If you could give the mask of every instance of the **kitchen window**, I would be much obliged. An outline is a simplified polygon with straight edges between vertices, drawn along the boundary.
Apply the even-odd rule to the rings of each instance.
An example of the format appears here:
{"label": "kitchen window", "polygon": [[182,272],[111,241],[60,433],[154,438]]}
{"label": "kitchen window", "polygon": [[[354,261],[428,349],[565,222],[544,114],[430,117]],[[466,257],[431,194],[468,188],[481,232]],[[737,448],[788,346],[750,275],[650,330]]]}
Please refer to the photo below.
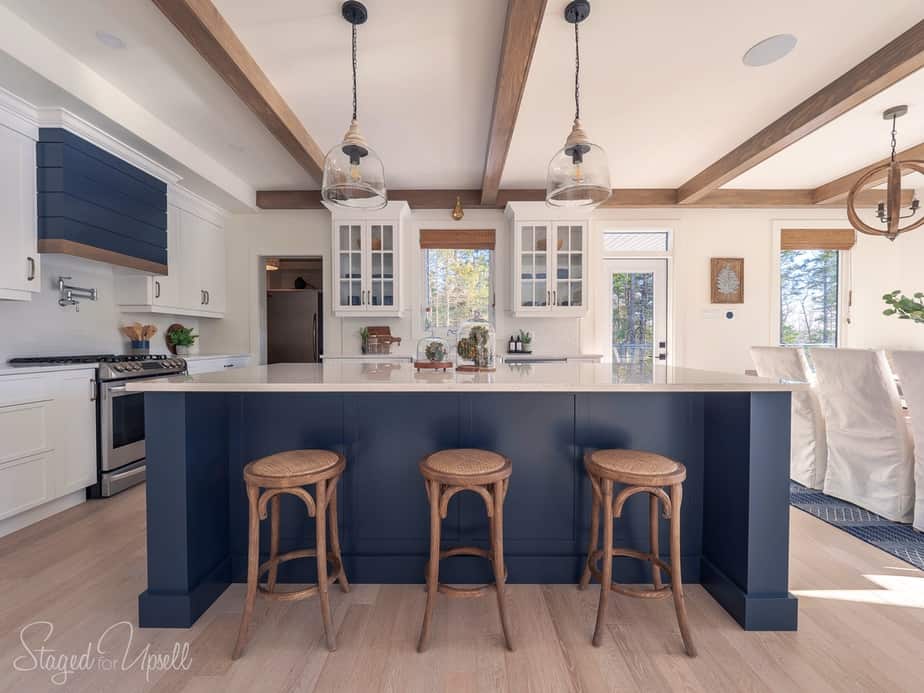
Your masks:
{"label": "kitchen window", "polygon": [[433,230],[421,230],[422,273],[424,281],[422,304],[426,310],[423,327],[425,331],[435,330],[442,335],[458,329],[461,323],[477,314],[488,320],[493,320],[493,281],[494,229],[482,231],[476,230],[449,231]]}
{"label": "kitchen window", "polygon": [[780,266],[780,289],[779,342],[781,346],[838,346],[842,313],[843,270],[846,253],[853,244],[854,234],[851,230],[783,229],[781,237]]}

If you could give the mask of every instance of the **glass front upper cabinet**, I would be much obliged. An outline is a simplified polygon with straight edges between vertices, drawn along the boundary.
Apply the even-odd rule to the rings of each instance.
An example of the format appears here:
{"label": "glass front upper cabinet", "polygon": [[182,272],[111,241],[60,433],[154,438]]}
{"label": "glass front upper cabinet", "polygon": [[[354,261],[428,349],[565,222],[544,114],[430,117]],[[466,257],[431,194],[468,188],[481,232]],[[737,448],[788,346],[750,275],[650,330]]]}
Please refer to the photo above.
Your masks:
{"label": "glass front upper cabinet", "polygon": [[587,222],[520,222],[515,224],[514,243],[514,314],[521,316],[569,316],[586,314],[585,283],[586,272]]}
{"label": "glass front upper cabinet", "polygon": [[333,235],[334,279],[332,304],[335,315],[365,314],[372,313],[384,316],[400,316],[401,310],[400,300],[399,249],[400,228],[409,210],[405,202],[390,203],[385,209],[378,212],[383,218],[357,220],[336,216],[333,222]]}

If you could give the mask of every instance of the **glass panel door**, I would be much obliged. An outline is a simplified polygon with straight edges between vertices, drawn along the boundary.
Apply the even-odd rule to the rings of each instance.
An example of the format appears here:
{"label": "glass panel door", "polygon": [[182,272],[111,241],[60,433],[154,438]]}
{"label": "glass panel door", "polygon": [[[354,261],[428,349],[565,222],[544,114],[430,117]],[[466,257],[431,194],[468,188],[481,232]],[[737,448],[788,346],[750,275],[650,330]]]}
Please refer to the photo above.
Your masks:
{"label": "glass panel door", "polygon": [[341,224],[338,229],[339,256],[338,273],[339,292],[337,297],[338,305],[342,307],[360,307],[362,303],[362,252],[363,248],[362,235],[362,226],[358,224]]}
{"label": "glass panel door", "polygon": [[650,374],[654,364],[667,361],[667,261],[660,259],[620,259],[605,261],[602,287],[606,300],[600,302],[607,315],[599,324],[608,325],[607,337],[608,351],[607,356],[612,362],[640,374]]}
{"label": "glass panel door", "polygon": [[579,307],[583,305],[583,232],[583,226],[559,224],[556,228],[556,274],[553,292],[553,302],[555,306],[566,307]]}
{"label": "glass panel door", "polygon": [[534,224],[520,226],[520,307],[548,307],[550,297],[550,280],[548,276],[549,238],[549,230],[547,225],[541,224]]}
{"label": "glass panel door", "polygon": [[390,224],[372,224],[370,228],[371,272],[370,276],[371,284],[371,305],[375,307],[379,306],[390,307],[395,304],[395,283],[394,226]]}

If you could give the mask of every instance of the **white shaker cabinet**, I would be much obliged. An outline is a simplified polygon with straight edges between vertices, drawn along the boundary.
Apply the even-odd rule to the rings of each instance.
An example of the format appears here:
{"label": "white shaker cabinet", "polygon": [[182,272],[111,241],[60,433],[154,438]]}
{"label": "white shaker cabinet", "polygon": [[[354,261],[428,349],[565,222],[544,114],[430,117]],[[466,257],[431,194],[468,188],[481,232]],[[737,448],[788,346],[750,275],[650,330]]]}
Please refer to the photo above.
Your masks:
{"label": "white shaker cabinet", "polygon": [[0,376],[0,536],[17,528],[15,516],[82,490],[96,482],[97,466],[96,433],[95,370],[90,367],[76,370],[24,373],[8,372]]}
{"label": "white shaker cabinet", "polygon": [[226,305],[226,258],[225,241],[221,215],[198,200],[193,204],[187,196],[171,189],[171,199],[168,205],[168,276],[150,276],[128,271],[119,272],[116,289],[120,308],[125,311],[158,313],[187,316],[219,318],[224,316]]}
{"label": "white shaker cabinet", "polygon": [[586,288],[588,243],[590,223],[585,211],[568,210],[564,212],[548,208],[544,203],[508,203],[507,216],[511,227],[512,247],[512,312],[517,317],[576,317],[586,315],[588,309]]}
{"label": "white shaker cabinet", "polygon": [[335,315],[344,316],[375,315],[385,317],[399,317],[402,312],[402,288],[400,239],[409,217],[409,208],[406,202],[391,202],[382,210],[345,210],[329,206],[332,216],[331,301]]}
{"label": "white shaker cabinet", "polygon": [[97,481],[97,461],[96,450],[97,432],[95,371],[91,370],[59,371],[48,375],[53,400],[50,405],[51,436],[54,449],[52,469],[54,497],[59,497],[92,485]]}
{"label": "white shaker cabinet", "polygon": [[40,263],[37,251],[36,166],[36,150],[37,128],[20,117],[0,109],[0,299],[11,300],[31,300],[32,295],[41,291]]}

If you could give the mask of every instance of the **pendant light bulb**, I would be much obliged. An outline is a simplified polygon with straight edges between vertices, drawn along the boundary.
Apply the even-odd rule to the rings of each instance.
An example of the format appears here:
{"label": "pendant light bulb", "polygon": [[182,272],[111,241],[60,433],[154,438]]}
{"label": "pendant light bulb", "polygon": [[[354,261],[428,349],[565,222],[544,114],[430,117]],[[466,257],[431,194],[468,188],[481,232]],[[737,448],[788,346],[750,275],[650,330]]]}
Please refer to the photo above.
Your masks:
{"label": "pendant light bulb", "polygon": [[360,131],[357,116],[358,109],[357,86],[357,26],[364,23],[369,15],[364,5],[356,0],[347,0],[341,7],[342,16],[352,27],[353,110],[351,123],[341,143],[332,148],[325,157],[321,192],[322,200],[332,205],[350,208],[379,209],[387,205],[387,192],[384,180],[384,168],[380,158],[370,147]]}
{"label": "pendant light bulb", "polygon": [[575,117],[572,129],[564,145],[551,160],[548,167],[546,201],[551,206],[591,206],[600,204],[611,196],[611,189],[607,154],[601,147],[591,142],[583,128],[580,116],[580,54],[578,25],[590,15],[590,4],[588,0],[572,0],[565,9],[565,19],[575,27]]}

